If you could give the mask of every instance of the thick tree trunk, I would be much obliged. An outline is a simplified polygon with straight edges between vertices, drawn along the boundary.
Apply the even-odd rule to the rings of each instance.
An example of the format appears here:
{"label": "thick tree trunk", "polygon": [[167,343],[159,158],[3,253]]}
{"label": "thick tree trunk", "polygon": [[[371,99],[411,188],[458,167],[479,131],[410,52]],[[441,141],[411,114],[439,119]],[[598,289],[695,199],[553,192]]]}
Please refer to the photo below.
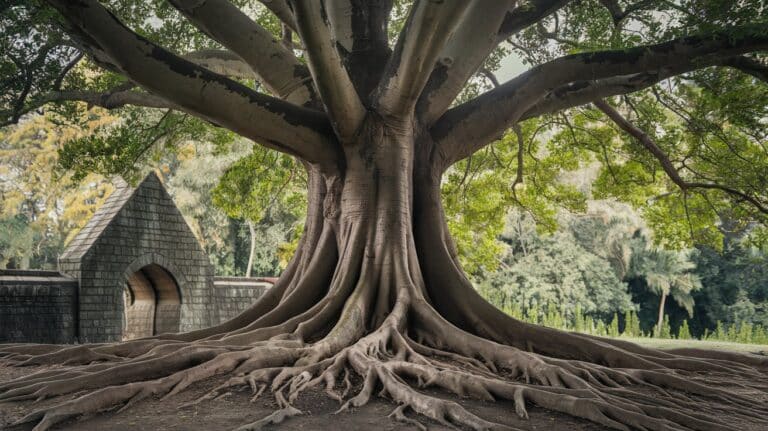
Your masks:
{"label": "thick tree trunk", "polygon": [[[768,368],[768,361],[754,357],[689,350],[682,356],[639,347],[630,343],[558,331],[514,320],[481,298],[461,270],[440,202],[441,156],[424,132],[413,128],[413,121],[391,121],[370,113],[353,140],[344,146],[345,161],[338,173],[323,172],[308,164],[309,202],[305,233],[293,259],[275,286],[246,312],[227,322],[204,330],[112,344],[77,346],[5,346],[0,353],[6,361],[22,365],[66,362],[81,365],[78,369],[58,369],[0,384],[0,401],[38,399],[87,390],[83,396],[29,414],[21,422],[38,421],[37,431],[76,415],[131,403],[152,395],[173,395],[194,383],[220,374],[232,377],[197,402],[212,398],[234,386],[250,385],[258,395],[269,386],[280,408],[273,414],[241,429],[254,429],[300,413],[291,402],[308,387],[324,386],[328,395],[344,403],[341,410],[366,403],[377,389],[400,405],[392,414],[398,420],[413,421],[404,415],[405,408],[443,423],[478,429],[498,429],[502,426],[479,418],[456,403],[417,391],[415,387],[434,386],[460,396],[512,400],[519,415],[526,417],[526,401],[619,429],[733,429],[727,421],[697,412],[697,396],[727,401],[724,411],[765,426],[766,407],[754,404],[754,399],[713,387],[712,382],[738,381],[750,388],[766,389],[762,370]],[[363,379],[362,391],[347,400],[349,372]],[[699,378],[695,372],[712,371],[715,377]]]}

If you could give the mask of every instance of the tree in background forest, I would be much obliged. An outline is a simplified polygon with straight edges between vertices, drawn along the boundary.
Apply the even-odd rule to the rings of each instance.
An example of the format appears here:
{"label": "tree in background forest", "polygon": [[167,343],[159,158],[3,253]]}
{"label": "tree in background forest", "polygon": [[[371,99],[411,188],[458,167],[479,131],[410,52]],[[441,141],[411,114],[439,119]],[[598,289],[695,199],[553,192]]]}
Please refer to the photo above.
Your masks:
{"label": "tree in background forest", "polygon": [[[479,292],[493,304],[504,310],[546,310],[553,306],[565,321],[573,321],[581,312],[594,318],[608,320],[616,313],[622,314],[634,308],[626,285],[619,274],[615,272],[609,261],[583,247],[575,237],[576,231],[565,229],[550,235],[539,235],[532,220],[523,213],[517,213],[512,216],[502,240],[508,247],[499,268],[482,276],[477,284]],[[584,229],[577,232],[584,233]]]}
{"label": "tree in background forest", "polygon": [[174,150],[168,151],[156,161],[148,161],[141,164],[145,168],[161,172],[168,191],[196,237],[207,253],[217,275],[230,276],[243,274],[245,267],[241,265],[242,255],[247,255],[248,250],[240,239],[241,223],[229,217],[225,212],[214,205],[212,190],[218,183],[219,179],[230,165],[250,151],[250,144],[234,142],[220,149],[216,145],[206,142],[189,141],[183,144],[173,144]]}
{"label": "tree in background forest", "polygon": [[[261,147],[254,147],[253,152],[239,160],[227,169],[220,181],[213,191],[213,203],[227,212],[229,216],[245,220],[248,227],[250,240],[249,255],[245,276],[249,278],[255,261],[257,241],[266,239],[267,244],[276,244],[272,236],[285,237],[285,232],[300,231],[299,221],[305,211],[306,189],[305,171],[294,159],[286,155],[270,151]],[[258,275],[276,275],[283,265],[267,267],[258,268]]]}
{"label": "tree in background forest", "polygon": [[105,117],[95,117],[85,120],[89,129],[81,130],[75,127],[59,126],[39,116],[6,133],[0,132],[0,231],[0,267],[23,268],[56,269],[58,255],[67,241],[71,239],[106,199],[113,189],[112,185],[98,174],[89,174],[78,180],[56,168],[56,161],[63,142],[88,132],[109,119]]}
{"label": "tree in background forest", "polygon": [[668,296],[687,311],[690,318],[693,314],[694,303],[693,292],[701,288],[701,283],[697,275],[693,272],[697,265],[684,253],[658,249],[649,249],[640,242],[633,244],[637,247],[633,250],[628,272],[625,277],[631,282],[643,283],[645,287],[660,296],[658,307],[657,320],[654,331],[655,335],[661,332],[664,321],[666,300]]}
{"label": "tree in background forest", "polygon": [[710,247],[700,247],[698,252],[694,257],[697,267],[697,271],[702,283],[702,289],[694,292],[695,308],[691,328],[694,332],[700,334],[707,330],[711,332],[717,328],[717,324],[733,326],[740,324],[760,325],[768,328],[768,250],[754,246],[744,238],[740,241],[734,241],[724,247],[722,253]]}
{"label": "tree in background forest", "polygon": [[[583,208],[584,193],[557,181],[565,169],[598,163],[595,196],[616,196],[639,207],[670,244],[694,238],[716,239],[715,215],[727,207],[744,223],[763,222],[766,210],[765,77],[768,32],[762,2],[706,0],[620,2],[551,0],[446,2],[270,0],[262,7],[224,0],[151,2],[45,1],[3,3],[4,46],[2,106],[5,124],[16,122],[26,113],[55,103],[65,116],[74,99],[123,112],[128,120],[118,127],[105,128],[80,141],[96,154],[124,153],[130,156],[103,159],[107,164],[127,163],[153,141],[157,127],[136,128],[142,117],[156,115],[164,133],[188,133],[176,120],[191,116],[205,120],[192,123],[203,134],[237,133],[265,147],[294,157],[306,174],[308,206],[302,237],[293,259],[275,286],[246,312],[213,328],[115,344],[84,346],[8,346],[2,348],[5,362],[82,364],[75,372],[66,367],[0,385],[0,400],[25,400],[85,391],[80,397],[32,412],[20,422],[37,422],[40,431],[68,418],[157,395],[171,395],[216,374],[232,378],[203,398],[214,397],[233,386],[270,387],[280,408],[271,415],[241,429],[252,429],[301,413],[291,404],[302,391],[320,384],[346,408],[365,404],[378,392],[399,403],[392,416],[411,423],[407,409],[443,423],[479,429],[501,429],[450,400],[417,390],[431,385],[460,396],[513,400],[518,415],[526,416],[526,401],[619,429],[735,429],[733,418],[765,427],[765,410],[752,395],[725,392],[720,385],[766,386],[766,358],[699,350],[662,352],[621,341],[559,331],[515,320],[481,298],[463,272],[440,197],[444,177],[500,179],[487,171],[513,172],[498,193],[507,202],[520,202],[545,223],[555,213],[546,198]],[[531,69],[497,86],[494,71],[511,50],[525,58]],[[334,389],[348,372],[363,379],[361,392],[348,399]],[[699,410],[701,398],[718,402],[708,414]],[[550,136],[542,153],[534,148],[541,133]],[[140,107],[164,110],[159,116]]]}

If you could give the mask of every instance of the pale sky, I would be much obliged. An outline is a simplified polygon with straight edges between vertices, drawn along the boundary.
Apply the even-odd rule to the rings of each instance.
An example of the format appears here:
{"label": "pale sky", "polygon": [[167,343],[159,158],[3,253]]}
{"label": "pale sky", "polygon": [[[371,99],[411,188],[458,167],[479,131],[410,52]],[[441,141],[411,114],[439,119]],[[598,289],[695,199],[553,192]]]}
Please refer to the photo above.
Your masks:
{"label": "pale sky", "polygon": [[514,51],[501,61],[501,66],[496,73],[497,77],[501,83],[513,78],[528,69],[529,67],[523,64],[522,60]]}

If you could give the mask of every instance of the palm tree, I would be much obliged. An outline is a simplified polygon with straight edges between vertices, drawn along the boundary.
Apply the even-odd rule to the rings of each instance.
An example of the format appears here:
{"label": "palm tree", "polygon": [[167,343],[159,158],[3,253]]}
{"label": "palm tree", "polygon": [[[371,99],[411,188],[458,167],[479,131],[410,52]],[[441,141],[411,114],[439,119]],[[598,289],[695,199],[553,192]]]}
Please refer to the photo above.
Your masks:
{"label": "palm tree", "polygon": [[626,281],[637,279],[643,280],[647,288],[660,296],[656,334],[660,333],[663,322],[665,301],[669,295],[692,316],[694,303],[692,292],[700,288],[701,284],[699,277],[692,273],[696,266],[686,251],[672,251],[654,247],[644,229],[625,217],[592,216],[578,217],[571,221],[570,227],[576,240],[585,248],[609,261],[618,277]]}
{"label": "palm tree", "polygon": [[630,261],[628,278],[639,278],[644,279],[649,289],[660,295],[658,318],[656,326],[656,334],[660,333],[663,322],[665,302],[669,295],[692,316],[694,303],[692,292],[701,287],[701,282],[697,275],[692,273],[696,266],[687,253],[648,247],[644,238],[635,238],[632,243],[633,252]]}

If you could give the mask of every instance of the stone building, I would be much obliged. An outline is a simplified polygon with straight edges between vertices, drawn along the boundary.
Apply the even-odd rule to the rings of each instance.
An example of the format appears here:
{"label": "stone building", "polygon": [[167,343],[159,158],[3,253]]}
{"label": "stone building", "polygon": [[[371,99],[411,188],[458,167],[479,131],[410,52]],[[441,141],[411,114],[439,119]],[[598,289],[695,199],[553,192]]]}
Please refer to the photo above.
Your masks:
{"label": "stone building", "polygon": [[261,279],[249,278],[216,278],[207,256],[158,177],[152,172],[135,188],[121,183],[68,246],[59,260],[59,272],[0,270],[0,342],[44,342],[55,343],[116,341],[169,332],[189,331],[212,325],[233,317],[245,309],[272,284]]}

